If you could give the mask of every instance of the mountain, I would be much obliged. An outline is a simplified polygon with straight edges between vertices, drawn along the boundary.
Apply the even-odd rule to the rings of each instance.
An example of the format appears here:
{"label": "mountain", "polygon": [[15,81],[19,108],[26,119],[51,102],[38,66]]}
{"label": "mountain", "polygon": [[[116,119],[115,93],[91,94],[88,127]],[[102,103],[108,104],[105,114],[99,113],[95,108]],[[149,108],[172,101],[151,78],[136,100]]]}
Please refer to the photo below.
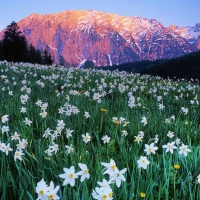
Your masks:
{"label": "mountain", "polygon": [[199,49],[200,49],[200,22],[198,23],[193,27],[188,26],[186,27],[182,26],[184,27],[174,26],[176,25],[170,25],[170,27],[169,28],[177,33],[182,37],[184,38],[191,44]]}
{"label": "mountain", "polygon": [[[118,64],[143,60],[152,60],[166,58],[171,58],[180,56],[197,50],[197,48],[195,47],[177,33],[169,28],[164,27],[161,23],[154,19],[149,20],[145,18],[119,16],[114,14],[95,11],[94,10],[82,11],[69,10],[60,13],[40,15],[38,14],[32,14],[18,22],[20,29],[26,37],[29,43],[31,43],[37,48],[42,50],[46,49],[50,51],[55,63],[70,64],[78,68],[88,60],[90,60],[94,62],[96,66],[118,65]],[[0,38],[2,35],[1,31]]]}

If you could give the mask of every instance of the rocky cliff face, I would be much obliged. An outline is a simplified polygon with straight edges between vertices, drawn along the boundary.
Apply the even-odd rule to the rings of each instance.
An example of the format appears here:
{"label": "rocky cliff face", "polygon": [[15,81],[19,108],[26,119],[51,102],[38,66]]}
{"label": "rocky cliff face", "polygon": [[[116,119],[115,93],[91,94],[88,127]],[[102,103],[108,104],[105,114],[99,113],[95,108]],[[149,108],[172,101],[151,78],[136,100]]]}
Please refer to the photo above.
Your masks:
{"label": "rocky cliff face", "polygon": [[180,36],[184,38],[191,44],[195,47],[199,49],[200,49],[200,22],[198,23],[193,27],[181,27],[173,25],[172,26],[171,24],[169,28],[179,34]]}
{"label": "rocky cliff face", "polygon": [[153,59],[170,58],[175,57],[197,50],[195,47],[182,37],[175,31],[165,27],[155,19],[149,20],[145,18],[120,16],[108,13],[104,13],[92,10],[87,11],[66,11],[61,13],[41,15],[36,14],[32,14],[18,22],[20,29],[26,37],[29,43],[31,43],[37,48],[42,50],[46,48],[50,51],[55,63],[68,63],[78,68],[87,60],[90,60],[94,62],[96,66],[114,65],[128,62],[132,62],[146,59],[155,60]]}
{"label": "rocky cliff face", "polygon": [[200,34],[197,39],[197,48],[200,49]]}

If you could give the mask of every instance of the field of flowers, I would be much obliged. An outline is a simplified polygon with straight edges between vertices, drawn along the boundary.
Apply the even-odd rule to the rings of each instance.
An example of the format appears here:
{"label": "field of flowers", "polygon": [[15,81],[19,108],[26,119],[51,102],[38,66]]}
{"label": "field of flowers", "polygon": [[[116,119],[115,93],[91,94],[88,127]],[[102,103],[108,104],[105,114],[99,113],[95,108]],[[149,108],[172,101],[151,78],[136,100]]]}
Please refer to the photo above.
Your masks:
{"label": "field of flowers", "polygon": [[143,76],[136,74],[129,74],[125,72],[65,69],[66,68],[35,65],[25,63],[13,64],[1,61],[0,66],[0,159],[0,200],[31,200],[36,199],[46,200],[50,199],[73,200],[109,200],[113,199],[120,200],[144,199],[157,200],[200,200],[200,108],[199,104],[200,90],[199,82],[194,80],[187,82],[183,80],[165,80],[159,77]]}

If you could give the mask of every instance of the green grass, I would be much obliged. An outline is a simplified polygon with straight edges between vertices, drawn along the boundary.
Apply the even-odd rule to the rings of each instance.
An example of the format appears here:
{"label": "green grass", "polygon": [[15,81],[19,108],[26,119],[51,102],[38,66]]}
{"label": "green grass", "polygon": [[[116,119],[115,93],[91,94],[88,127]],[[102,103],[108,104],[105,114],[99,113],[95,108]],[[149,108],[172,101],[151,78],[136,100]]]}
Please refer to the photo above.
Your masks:
{"label": "green grass", "polygon": [[[2,62],[0,66],[0,116],[9,115],[7,123],[0,122],[0,128],[7,125],[10,130],[6,133],[0,133],[0,141],[5,144],[9,143],[13,151],[9,151],[8,156],[0,149],[0,200],[15,199],[37,199],[36,186],[43,177],[48,186],[52,180],[55,186],[61,186],[57,193],[62,200],[88,200],[93,199],[92,192],[104,178],[109,181],[109,176],[102,173],[103,167],[100,162],[109,163],[112,158],[115,162],[119,170],[128,168],[124,175],[126,179],[118,189],[115,183],[111,185],[113,192],[113,199],[123,200],[142,199],[140,195],[141,191],[147,195],[143,199],[158,200],[187,200],[200,200],[200,186],[197,182],[197,177],[200,173],[200,108],[199,104],[200,86],[198,82],[191,81],[187,82],[182,80],[176,81],[163,79],[159,77],[141,76],[137,74],[127,74],[123,72],[117,72],[86,70],[76,70],[26,64],[11,64]],[[75,186],[62,186],[63,182],[59,175],[63,173],[63,168],[74,166],[76,172],[81,171],[77,163],[83,163],[87,165],[91,178],[80,183],[80,178],[76,179]],[[57,153],[53,152],[51,157],[45,152],[52,144],[52,139],[43,137],[44,132],[49,128],[53,134],[56,129],[58,120],[63,120],[65,127],[54,141],[59,147]],[[191,150],[186,157],[178,152],[181,144],[177,146],[173,154],[165,152],[163,145],[176,140],[177,138]],[[13,159],[19,140],[11,140],[11,136],[16,132],[20,135],[20,139],[27,139],[28,144],[23,151],[22,161]],[[158,148],[155,154],[145,155],[145,144],[152,144],[156,134],[160,140],[155,144]],[[74,107],[78,108],[79,113],[68,116],[65,113],[61,114],[57,112],[62,106],[65,110]],[[139,168],[137,162],[141,156],[146,156],[150,162],[147,169]],[[39,100],[48,104],[46,118],[41,117],[41,108],[35,104]],[[117,125],[113,122],[112,117],[124,117],[126,122],[130,122],[126,127],[123,123]],[[128,105],[130,92],[132,92],[136,106],[132,108]],[[101,93],[105,90],[105,95],[100,97],[101,103],[93,99],[94,93]],[[134,140],[140,131],[144,131],[144,136],[139,144]],[[86,144],[83,140],[82,134],[90,133],[91,141]],[[67,155],[65,145],[71,144],[75,150]],[[110,138],[110,143],[104,144],[101,138],[107,134]],[[73,130],[72,137],[66,138],[65,128]],[[28,98],[26,102],[22,103],[20,97],[27,94]],[[32,122],[31,126],[25,125],[24,121],[26,117]],[[168,130],[174,132],[174,139],[167,136]],[[147,126],[141,123],[142,117],[147,117]],[[165,106],[164,110],[159,110],[158,106],[160,102]],[[181,111],[182,107],[189,109],[186,115]],[[26,113],[19,112],[22,106],[26,108]],[[181,165],[179,170],[174,169],[174,164]],[[90,118],[84,117],[85,112],[89,112]],[[128,132],[127,136],[122,135],[123,130]],[[158,102],[157,96],[162,96],[162,100]],[[90,92],[89,96],[84,95],[86,91]],[[101,112],[102,107],[108,112]],[[165,122],[168,117],[171,123]],[[10,90],[14,95],[8,95]],[[194,99],[194,104],[189,103]],[[170,117],[175,116],[175,121]],[[44,82],[44,88],[40,85]],[[102,92],[99,86],[103,86]],[[66,103],[71,106],[66,107]]]}

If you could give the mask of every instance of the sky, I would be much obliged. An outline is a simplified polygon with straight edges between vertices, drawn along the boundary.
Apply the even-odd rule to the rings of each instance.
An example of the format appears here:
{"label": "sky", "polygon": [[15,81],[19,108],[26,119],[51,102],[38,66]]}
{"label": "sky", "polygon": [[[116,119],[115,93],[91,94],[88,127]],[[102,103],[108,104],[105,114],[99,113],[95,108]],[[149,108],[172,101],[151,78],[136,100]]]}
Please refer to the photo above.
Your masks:
{"label": "sky", "polygon": [[67,10],[95,10],[103,12],[107,12],[119,15],[128,16],[134,16],[143,17],[149,19],[155,19],[162,23],[166,27],[172,24],[179,26],[195,26],[196,22],[200,22],[200,0],[0,0],[0,31],[8,26],[13,21],[17,22],[33,13],[42,14],[48,14],[60,12]]}

